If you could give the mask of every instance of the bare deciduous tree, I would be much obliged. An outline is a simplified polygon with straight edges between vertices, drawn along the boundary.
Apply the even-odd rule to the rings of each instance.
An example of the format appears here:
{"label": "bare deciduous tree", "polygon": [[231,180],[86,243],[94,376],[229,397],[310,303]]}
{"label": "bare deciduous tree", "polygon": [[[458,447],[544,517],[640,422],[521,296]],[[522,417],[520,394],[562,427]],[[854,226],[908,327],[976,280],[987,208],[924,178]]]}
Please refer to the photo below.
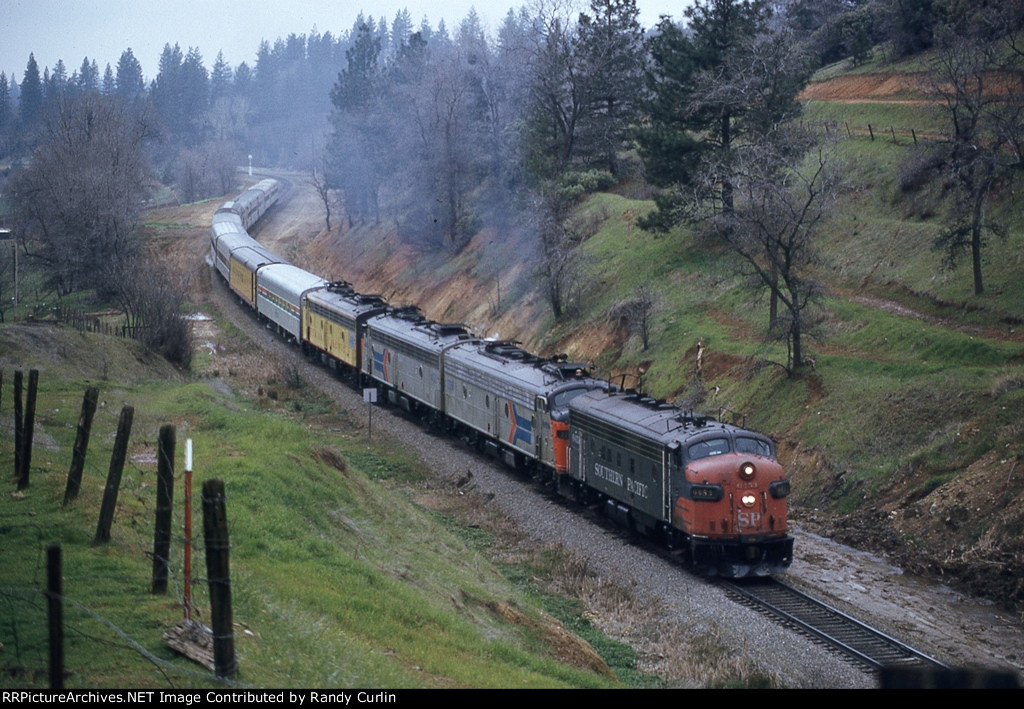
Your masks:
{"label": "bare deciduous tree", "polygon": [[78,288],[106,288],[111,264],[134,253],[140,212],[150,188],[150,174],[143,143],[153,135],[148,113],[117,98],[89,93],[61,100],[47,115],[38,145],[25,169],[13,176],[10,191],[18,212],[18,231],[23,242],[30,245],[31,260],[45,267],[50,285],[62,294]]}
{"label": "bare deciduous tree", "polygon": [[190,325],[180,314],[186,297],[188,277],[177,273],[152,253],[140,252],[125,260],[118,262],[111,285],[114,291],[114,299],[123,311],[127,334],[140,341],[150,350],[187,369],[191,365],[192,349],[192,337]]}
{"label": "bare deciduous tree", "polygon": [[949,135],[945,158],[947,184],[953,194],[949,215],[949,225],[936,240],[936,247],[946,250],[948,265],[954,265],[965,251],[970,251],[975,295],[983,294],[982,254],[988,234],[1003,235],[1003,227],[991,218],[988,211],[989,201],[995,187],[1001,181],[1012,180],[1024,164],[1020,143],[1024,140],[1024,106],[1019,99],[1024,93],[1024,54],[1015,50],[1018,34],[1008,30],[1019,26],[1020,1],[981,7],[967,25],[945,28],[940,35],[940,49],[933,60],[932,71],[935,92],[945,110]]}
{"label": "bare deciduous tree", "polygon": [[735,161],[738,198],[733,212],[720,215],[709,224],[715,236],[724,240],[745,265],[745,270],[783,306],[785,312],[772,320],[769,330],[784,336],[790,348],[786,369],[791,372],[804,365],[803,342],[810,307],[823,290],[810,271],[818,257],[815,241],[836,199],[841,183],[839,167],[828,144],[812,148],[809,157],[794,145],[807,145],[799,135],[779,129],[766,136],[762,142],[748,145]]}
{"label": "bare deciduous tree", "polygon": [[589,236],[588,225],[570,217],[571,202],[559,196],[556,189],[548,189],[543,196],[537,199],[535,208],[536,230],[540,238],[541,252],[538,273],[544,284],[548,300],[555,318],[560,318],[568,312],[575,310],[583,297],[585,268],[587,260],[580,247],[584,240]]}
{"label": "bare deciduous tree", "polygon": [[49,284],[61,294],[80,289],[95,289],[100,298],[116,301],[124,309],[128,331],[148,347],[187,367],[192,353],[188,324],[179,316],[185,290],[182,282],[147,253],[138,235],[139,218],[150,183],[150,173],[143,149],[145,140],[152,135],[146,113],[116,97],[92,93],[62,100],[47,117],[39,144],[27,166],[13,177],[10,192],[16,207],[19,241],[24,244],[33,264],[48,274]]}
{"label": "bare deciduous tree", "polygon": [[326,157],[321,158],[321,167],[318,169],[315,168],[310,179],[310,183],[317,193],[324,207],[325,215],[325,227],[328,232],[331,228],[331,217],[333,201],[332,192],[332,188],[327,179],[325,166]]}
{"label": "bare deciduous tree", "polygon": [[649,348],[652,322],[655,314],[661,305],[660,299],[655,291],[647,284],[643,283],[635,288],[631,297],[615,305],[608,314],[613,318],[624,320],[631,333],[640,337],[644,352]]}

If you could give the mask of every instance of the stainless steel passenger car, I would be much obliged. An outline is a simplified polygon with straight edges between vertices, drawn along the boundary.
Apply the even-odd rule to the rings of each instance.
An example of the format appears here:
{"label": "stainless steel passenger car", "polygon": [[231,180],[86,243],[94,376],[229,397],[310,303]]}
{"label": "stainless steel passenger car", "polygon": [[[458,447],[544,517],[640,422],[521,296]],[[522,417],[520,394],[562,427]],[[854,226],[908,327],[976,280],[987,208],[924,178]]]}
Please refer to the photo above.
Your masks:
{"label": "stainless steel passenger car", "polygon": [[246,190],[233,201],[231,209],[241,217],[243,229],[249,230],[277,200],[280,188],[279,182],[272,179],[265,179]]}
{"label": "stainless steel passenger car", "polygon": [[291,264],[285,263],[269,264],[259,269],[256,274],[257,288],[257,313],[278,326],[279,333],[298,343],[301,339],[302,314],[301,310],[303,299],[309,292],[327,286],[327,281]]}

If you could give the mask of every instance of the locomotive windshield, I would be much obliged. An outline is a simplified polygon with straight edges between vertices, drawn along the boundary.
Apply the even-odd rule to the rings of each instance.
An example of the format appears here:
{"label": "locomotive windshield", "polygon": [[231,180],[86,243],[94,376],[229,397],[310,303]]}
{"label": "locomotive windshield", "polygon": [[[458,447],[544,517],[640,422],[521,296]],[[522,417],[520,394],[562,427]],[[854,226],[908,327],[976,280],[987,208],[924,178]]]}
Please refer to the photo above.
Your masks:
{"label": "locomotive windshield", "polygon": [[730,443],[728,438],[712,438],[700,441],[689,446],[687,450],[687,456],[689,460],[696,460],[708,457],[719,455],[730,452]]}
{"label": "locomotive windshield", "polygon": [[736,451],[742,453],[747,453],[764,457],[774,458],[771,445],[767,440],[746,436],[736,436]]}
{"label": "locomotive windshield", "polygon": [[771,444],[767,439],[746,435],[737,435],[732,442],[729,437],[708,438],[691,444],[687,449],[687,459],[692,461],[724,454],[733,451],[740,453],[755,455],[774,459],[774,452]]}

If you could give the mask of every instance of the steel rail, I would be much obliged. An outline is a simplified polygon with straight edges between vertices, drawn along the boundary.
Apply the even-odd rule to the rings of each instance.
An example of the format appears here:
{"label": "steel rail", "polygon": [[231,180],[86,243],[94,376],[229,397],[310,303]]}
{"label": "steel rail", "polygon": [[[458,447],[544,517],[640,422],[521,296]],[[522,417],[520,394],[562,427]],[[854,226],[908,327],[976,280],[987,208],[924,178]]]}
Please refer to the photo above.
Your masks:
{"label": "steel rail", "polygon": [[722,586],[746,605],[770,613],[796,629],[831,646],[872,671],[896,667],[947,668],[943,663],[860,621],[804,593],[773,579],[766,579],[749,582],[720,581]]}

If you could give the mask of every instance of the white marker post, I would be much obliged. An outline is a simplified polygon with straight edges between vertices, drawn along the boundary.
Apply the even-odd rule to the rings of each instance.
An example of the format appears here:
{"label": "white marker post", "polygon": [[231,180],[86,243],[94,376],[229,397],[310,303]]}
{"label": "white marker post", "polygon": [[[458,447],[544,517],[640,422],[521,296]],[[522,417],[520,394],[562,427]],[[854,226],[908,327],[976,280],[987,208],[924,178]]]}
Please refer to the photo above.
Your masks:
{"label": "white marker post", "polygon": [[192,503],[192,472],[193,468],[192,439],[186,439],[185,458],[185,509],[184,513],[185,521],[184,575],[184,611],[186,620],[191,620],[191,562],[192,540],[192,521],[191,517]]}
{"label": "white marker post", "polygon": [[368,439],[372,441],[372,414],[373,406],[377,401],[377,389],[374,387],[363,389],[363,399],[368,405]]}

